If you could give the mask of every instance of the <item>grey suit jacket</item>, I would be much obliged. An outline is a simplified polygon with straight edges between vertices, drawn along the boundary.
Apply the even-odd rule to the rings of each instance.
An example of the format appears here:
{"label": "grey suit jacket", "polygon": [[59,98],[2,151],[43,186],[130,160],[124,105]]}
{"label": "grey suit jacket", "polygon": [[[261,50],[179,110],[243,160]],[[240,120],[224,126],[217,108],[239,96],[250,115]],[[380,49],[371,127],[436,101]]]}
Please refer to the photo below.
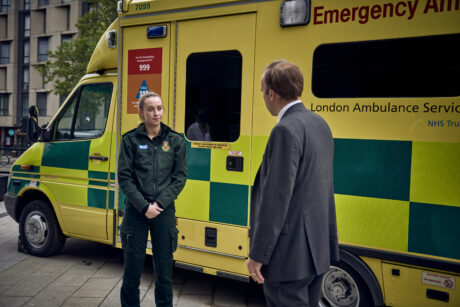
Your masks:
{"label": "grey suit jacket", "polygon": [[324,273],[329,270],[331,261],[339,261],[333,182],[333,138],[327,123],[318,115],[306,109],[301,102],[288,109],[281,120],[273,129],[270,135],[259,171],[254,182],[251,205],[250,258],[263,264],[262,273],[267,281],[288,281],[297,280]]}

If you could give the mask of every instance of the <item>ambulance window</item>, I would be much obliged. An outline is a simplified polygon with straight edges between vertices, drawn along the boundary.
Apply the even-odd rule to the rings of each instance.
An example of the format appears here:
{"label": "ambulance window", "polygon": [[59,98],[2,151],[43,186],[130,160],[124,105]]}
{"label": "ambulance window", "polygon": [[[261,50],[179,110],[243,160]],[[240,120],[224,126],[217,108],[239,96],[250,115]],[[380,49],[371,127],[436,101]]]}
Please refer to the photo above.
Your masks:
{"label": "ambulance window", "polygon": [[313,59],[312,90],[315,96],[322,98],[385,97],[444,97],[460,95],[460,34],[359,42],[329,44],[321,45],[315,50]]}
{"label": "ambulance window", "polygon": [[56,130],[55,139],[88,139],[100,137],[104,132],[107,120],[112,94],[113,85],[110,83],[102,83],[100,84],[92,84],[86,85],[79,89],[70,99],[55,124]]}
{"label": "ambulance window", "polygon": [[237,140],[240,133],[242,58],[241,53],[235,50],[227,51],[199,53],[193,53],[187,58],[186,77],[185,125],[187,139],[194,141],[207,141],[232,142]]}

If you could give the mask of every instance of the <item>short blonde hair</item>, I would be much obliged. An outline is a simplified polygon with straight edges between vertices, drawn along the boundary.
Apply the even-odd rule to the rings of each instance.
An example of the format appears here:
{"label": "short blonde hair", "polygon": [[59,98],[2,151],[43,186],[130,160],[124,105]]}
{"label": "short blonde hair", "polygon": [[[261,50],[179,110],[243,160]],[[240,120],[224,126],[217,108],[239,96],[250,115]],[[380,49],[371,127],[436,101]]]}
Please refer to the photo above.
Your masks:
{"label": "short blonde hair", "polygon": [[161,99],[159,100],[162,100],[160,95],[154,92],[147,92],[140,97],[138,106],[140,110],[144,110],[143,109],[145,102],[146,99],[152,97],[157,97]]}

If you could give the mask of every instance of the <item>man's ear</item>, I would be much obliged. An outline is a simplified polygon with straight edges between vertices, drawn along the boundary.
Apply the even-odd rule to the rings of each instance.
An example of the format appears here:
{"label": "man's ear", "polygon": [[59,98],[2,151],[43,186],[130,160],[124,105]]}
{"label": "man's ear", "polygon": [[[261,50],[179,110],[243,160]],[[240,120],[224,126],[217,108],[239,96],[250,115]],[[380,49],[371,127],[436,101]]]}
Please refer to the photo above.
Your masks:
{"label": "man's ear", "polygon": [[274,100],[278,94],[272,89],[269,89],[269,91],[268,95],[271,100]]}

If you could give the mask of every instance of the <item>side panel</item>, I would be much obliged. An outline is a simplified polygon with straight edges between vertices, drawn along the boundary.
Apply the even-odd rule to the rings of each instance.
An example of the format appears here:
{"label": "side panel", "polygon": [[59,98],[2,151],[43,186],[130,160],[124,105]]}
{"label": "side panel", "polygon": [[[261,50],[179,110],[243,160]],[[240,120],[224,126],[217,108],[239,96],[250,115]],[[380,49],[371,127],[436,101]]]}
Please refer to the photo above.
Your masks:
{"label": "side panel", "polygon": [[[169,96],[170,47],[172,31],[170,23],[166,22],[165,23],[144,25],[132,27],[127,27],[121,28],[122,46],[120,50],[122,53],[119,71],[122,75],[121,107],[118,107],[116,136],[117,144],[112,147],[112,151],[115,153],[112,157],[112,162],[110,183],[111,187],[115,187],[118,152],[119,147],[124,133],[137,127],[141,122],[139,117],[137,104],[139,99],[142,94],[148,91],[155,92],[161,95],[164,108],[163,122],[169,125],[169,113],[171,112],[173,103]],[[111,204],[110,208],[117,208],[114,222],[108,222],[113,225],[117,225],[121,224],[122,219],[119,213],[123,212],[125,197],[118,185],[109,195]],[[166,26],[166,37],[147,38],[147,32],[149,27],[154,27],[157,26]],[[118,229],[114,232],[116,235],[115,246],[121,247],[121,242],[118,236]]]}
{"label": "side panel", "polygon": [[[421,269],[411,268],[388,263],[382,263],[384,286],[384,291],[387,305],[394,306],[430,306],[434,307],[441,306],[458,306],[460,299],[460,294],[458,290],[458,284],[459,276],[444,273],[440,273]],[[399,275],[394,274],[397,269]]]}
{"label": "side panel", "polygon": [[171,27],[169,23],[163,23],[159,25],[167,26],[167,37],[147,39],[147,28],[154,25],[148,25],[122,28],[123,34],[123,45],[122,49],[123,57],[122,77],[123,81],[122,91],[121,122],[121,134],[122,134],[136,127],[140,122],[137,105],[138,100],[143,93],[147,91],[152,91],[161,95],[165,109],[163,120],[167,125],[172,102],[169,96],[169,65],[170,49]]}
{"label": "side panel", "polygon": [[[356,74],[362,78],[352,85],[365,87],[366,79],[380,67],[393,67],[398,49],[380,55],[365,71],[354,64],[365,62],[368,57],[379,52],[380,45],[373,43],[406,38],[408,46],[420,39],[460,33],[460,9],[456,1],[417,1],[410,11],[397,0],[384,3],[361,0],[351,3],[340,1],[312,1],[310,24],[305,26],[280,28],[277,18],[278,11],[274,3],[261,6],[258,16],[255,67],[255,77],[260,76],[265,66],[273,60],[281,57],[298,64],[305,77],[302,99],[307,108],[319,113],[330,125],[335,141],[334,179],[339,237],[342,243],[393,250],[397,252],[413,252],[429,256],[438,256],[459,261],[460,218],[460,163],[458,157],[460,153],[460,97],[440,93],[434,97],[417,93],[403,97],[384,93],[391,83],[384,80],[372,86],[383,90],[381,97],[354,95],[347,97],[315,97],[315,82],[313,74],[335,68],[335,53],[324,54],[321,68],[317,62],[325,45],[354,46],[356,58],[343,73],[344,79],[353,79]],[[267,113],[261,94],[255,88],[252,160],[253,178],[260,163],[269,132],[277,121]],[[397,61],[393,76],[400,70],[405,72],[406,67],[441,66],[443,54],[453,62],[442,67],[458,67],[458,57],[452,55],[451,51],[460,46],[452,40],[451,47],[444,44],[436,59],[427,54],[422,58],[417,58],[415,54],[424,54],[424,48],[417,49],[412,57],[419,60],[419,65]],[[344,86],[331,78],[324,83],[333,90]],[[358,53],[365,43],[376,48],[367,55]],[[421,69],[420,74],[431,73],[425,78],[431,78],[435,72]],[[400,87],[410,86],[411,80],[405,80]],[[419,82],[418,89],[432,86]],[[450,76],[455,80],[459,74],[451,72]],[[353,9],[357,15],[352,18]]]}
{"label": "side panel", "polygon": [[[253,76],[254,71],[253,64],[254,55],[256,14],[239,15],[200,19],[179,22],[177,34],[177,73],[176,130],[186,132],[188,163],[188,180],[176,203],[176,214],[178,218],[179,238],[179,248],[175,258],[182,262],[243,274],[247,274],[244,264],[248,251],[249,202],[250,193],[252,108]],[[218,119],[225,120],[229,111],[230,96],[240,101],[239,110],[232,109],[238,117],[239,134],[235,140],[227,139],[220,134]],[[207,113],[210,127],[210,140],[197,140],[192,138],[190,132],[193,104]],[[236,64],[223,76],[216,71],[229,57],[241,59],[241,64]],[[229,170],[227,161],[234,158],[243,160],[243,165],[240,171]],[[215,245],[207,243],[206,228],[216,229]],[[241,80],[241,85],[229,81],[232,75],[237,75]],[[218,257],[222,260],[206,261],[209,257]],[[184,251],[188,248],[195,248],[205,252],[193,251]],[[215,256],[216,253],[230,255],[230,257]],[[196,67],[201,63],[202,69]],[[208,251],[214,255],[206,255]]]}
{"label": "side panel", "polygon": [[[75,124],[78,128],[80,134],[85,133],[92,136],[78,136],[82,139],[57,139],[45,143],[41,160],[40,173],[41,184],[46,187],[52,192],[61,213],[63,230],[66,235],[73,235],[102,240],[107,240],[107,214],[109,174],[109,161],[115,105],[115,78],[103,77],[96,79],[92,79],[82,82],[71,96],[55,121],[64,123],[64,118],[73,118],[62,116],[67,105],[79,100],[78,116]],[[85,88],[89,89],[80,95],[78,91]],[[94,129],[101,130],[100,134],[94,135]],[[100,125],[105,122],[105,127]],[[66,119],[65,123],[71,123]]]}

